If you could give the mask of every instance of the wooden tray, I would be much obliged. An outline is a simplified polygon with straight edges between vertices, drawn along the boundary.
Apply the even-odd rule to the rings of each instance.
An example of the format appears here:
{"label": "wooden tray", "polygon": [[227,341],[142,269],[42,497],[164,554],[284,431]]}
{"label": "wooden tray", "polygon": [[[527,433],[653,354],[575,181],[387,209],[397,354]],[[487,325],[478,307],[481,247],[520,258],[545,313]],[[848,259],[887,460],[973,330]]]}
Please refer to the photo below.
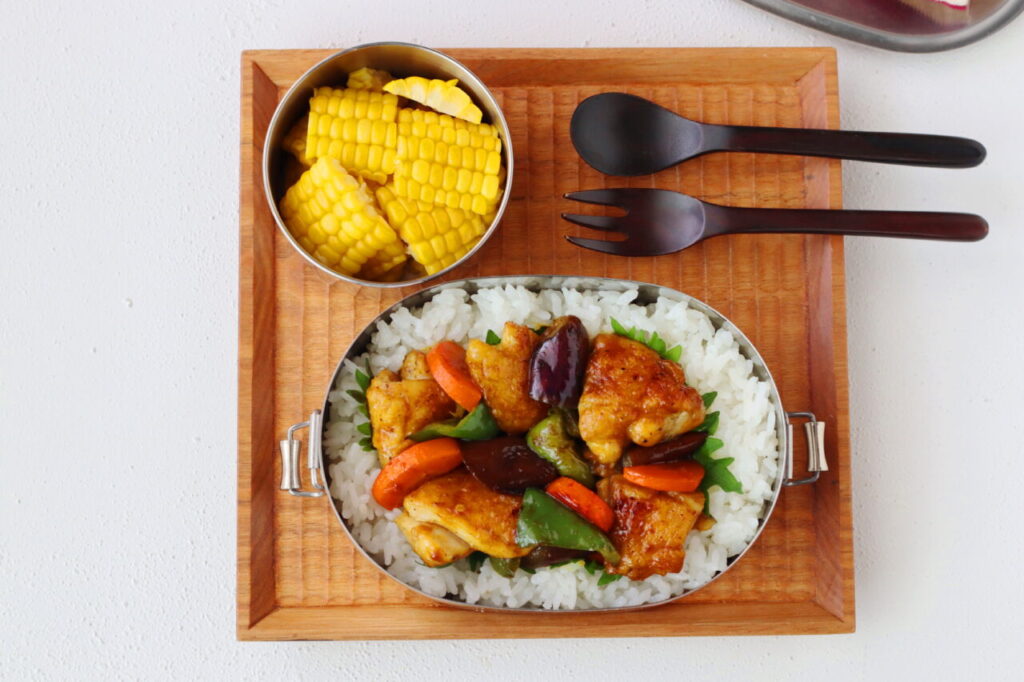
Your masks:
{"label": "wooden tray", "polygon": [[603,614],[487,614],[436,605],[388,579],[354,550],[325,499],[301,500],[280,492],[277,442],[288,428],[320,405],[333,368],[353,336],[382,309],[413,290],[379,290],[330,281],[304,262],[278,233],[262,195],[260,160],[266,129],[279,98],[296,78],[330,51],[250,51],[242,55],[237,635],[245,640],[645,636],[852,632],[854,623],[843,245],[841,237],[752,235],[717,238],[676,255],[632,260],[590,252],[568,245],[562,235],[583,231],[560,220],[557,213],[578,207],[559,198],[570,190],[627,185],[680,189],[710,201],[739,206],[840,208],[840,162],[768,155],[715,154],[648,177],[627,180],[606,178],[580,161],[568,138],[568,122],[578,101],[596,92],[624,89],[706,122],[837,128],[839,123],[834,50],[815,49],[461,49],[448,51],[489,84],[508,118],[516,159],[512,197],[503,224],[483,250],[446,279],[503,274],[570,274],[627,278],[666,285],[698,297],[729,316],[756,344],[776,379],[787,410],[811,410],[828,423],[826,446],[830,469],[815,485],[784,489],[767,528],[745,558],[722,579],[684,600],[649,610]]}

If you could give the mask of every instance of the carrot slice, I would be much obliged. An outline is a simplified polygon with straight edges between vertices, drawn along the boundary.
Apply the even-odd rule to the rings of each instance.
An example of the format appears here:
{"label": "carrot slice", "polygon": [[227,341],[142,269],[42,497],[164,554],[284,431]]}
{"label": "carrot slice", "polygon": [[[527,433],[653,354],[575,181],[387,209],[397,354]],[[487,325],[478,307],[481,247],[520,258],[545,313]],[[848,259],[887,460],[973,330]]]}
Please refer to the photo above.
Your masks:
{"label": "carrot slice", "polygon": [[399,506],[407,495],[428,480],[452,471],[462,463],[461,451],[458,441],[452,438],[437,438],[416,444],[406,449],[391,459],[379,473],[372,487],[372,497],[382,506],[387,509],[393,509]]}
{"label": "carrot slice", "polygon": [[435,345],[427,355],[427,362],[430,373],[444,391],[459,405],[468,411],[472,411],[482,398],[482,392],[470,375],[466,361],[466,351],[458,344],[448,339]]}
{"label": "carrot slice", "polygon": [[582,516],[603,531],[609,531],[614,521],[614,515],[612,509],[596,494],[572,478],[561,477],[548,484],[545,490],[549,495]]}
{"label": "carrot slice", "polygon": [[705,473],[704,469],[698,462],[691,460],[663,464],[643,465],[623,468],[623,475],[626,480],[641,486],[661,491],[691,492],[697,489]]}

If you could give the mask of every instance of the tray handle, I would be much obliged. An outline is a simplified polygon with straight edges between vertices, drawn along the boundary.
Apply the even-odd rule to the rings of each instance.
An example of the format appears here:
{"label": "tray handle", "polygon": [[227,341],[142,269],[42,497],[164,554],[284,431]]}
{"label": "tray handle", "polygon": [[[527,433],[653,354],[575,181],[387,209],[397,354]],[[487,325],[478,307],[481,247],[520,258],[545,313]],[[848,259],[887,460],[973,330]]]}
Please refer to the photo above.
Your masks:
{"label": "tray handle", "polygon": [[[281,471],[280,489],[288,491],[291,495],[299,497],[322,497],[326,490],[321,473],[321,453],[322,443],[321,414],[320,410],[314,410],[311,414],[309,420],[292,425],[288,430],[286,439],[280,441]],[[303,490],[299,465],[299,454],[301,442],[294,437],[296,431],[303,428],[309,429],[307,441],[307,466],[309,470],[310,486],[314,489],[309,491]]]}
{"label": "tray handle", "polygon": [[[819,478],[821,471],[829,471],[824,450],[824,440],[825,422],[817,420],[815,415],[810,412],[788,412],[786,426],[787,430],[786,477],[782,485],[789,486],[803,485],[816,482]],[[794,479],[793,434],[793,428],[792,419],[806,419],[804,427],[808,445],[808,464],[807,469],[810,475],[800,479]]]}

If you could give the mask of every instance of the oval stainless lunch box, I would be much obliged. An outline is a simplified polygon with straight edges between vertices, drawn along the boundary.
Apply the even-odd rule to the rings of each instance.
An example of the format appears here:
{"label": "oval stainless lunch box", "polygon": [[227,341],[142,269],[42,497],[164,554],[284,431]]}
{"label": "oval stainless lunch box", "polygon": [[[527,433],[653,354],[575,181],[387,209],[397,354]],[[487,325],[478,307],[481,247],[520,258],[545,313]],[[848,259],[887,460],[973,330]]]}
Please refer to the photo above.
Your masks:
{"label": "oval stainless lunch box", "polygon": [[[768,520],[784,487],[814,483],[827,466],[823,449],[825,424],[809,412],[785,412],[775,383],[761,356],[746,336],[724,316],[703,302],[672,289],[658,285],[618,279],[558,276],[496,276],[459,280],[426,288],[399,301],[378,315],[354,340],[339,362],[327,385],[322,406],[313,411],[308,420],[292,425],[280,445],[282,472],[281,489],[295,496],[328,498],[345,533],[366,559],[391,578],[413,591],[442,604],[482,611],[529,611],[549,613],[611,611],[645,608],[677,600],[695,592],[705,585],[688,590],[668,599],[637,606],[599,609],[550,610],[537,607],[516,608],[470,604],[452,596],[435,597],[397,578],[361,547],[352,534],[338,502],[328,493],[331,484],[329,469],[322,447],[325,424],[323,416],[329,413],[329,394],[344,366],[344,361],[364,354],[379,321],[388,319],[400,307],[417,308],[433,298],[438,292],[448,289],[462,289],[472,294],[480,289],[507,285],[522,286],[532,291],[569,289],[612,291],[639,290],[636,304],[647,305],[662,297],[685,303],[706,314],[716,328],[730,331],[739,344],[742,354],[753,362],[755,376],[767,383],[774,408],[780,460],[777,474],[772,486],[772,494],[753,538],[741,553],[729,559],[726,569],[716,575],[706,585],[721,577],[753,546]],[[793,462],[793,423],[795,419],[804,420],[809,456],[806,478],[794,479]],[[306,465],[309,479],[303,484],[300,471],[300,442],[295,436],[300,429],[308,429]]]}

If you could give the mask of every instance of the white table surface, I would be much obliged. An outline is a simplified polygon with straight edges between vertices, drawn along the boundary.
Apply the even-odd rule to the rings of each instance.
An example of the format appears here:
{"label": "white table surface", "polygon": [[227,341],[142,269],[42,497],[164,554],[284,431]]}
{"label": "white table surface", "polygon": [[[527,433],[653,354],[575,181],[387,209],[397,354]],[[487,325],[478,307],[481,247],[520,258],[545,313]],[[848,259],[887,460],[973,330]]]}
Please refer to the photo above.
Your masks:
{"label": "white table surface", "polygon": [[[892,679],[1013,678],[1022,664],[1021,485],[1024,474],[1024,372],[1021,368],[1024,220],[1024,19],[977,45],[937,55],[899,55],[853,44],[780,20],[734,0],[556,2],[521,0],[488,11],[468,4],[377,1],[370,15],[361,3],[260,1],[237,5],[221,0],[176,7],[166,2],[67,3],[63,8],[5,1],[0,22],[0,248],[0,475],[0,678],[198,678],[549,679],[581,672],[595,679]],[[848,239],[847,254],[857,632],[847,636],[666,639],[337,643],[240,643],[235,641],[235,532],[239,53],[246,48],[340,47],[384,38],[442,46],[837,46],[843,127],[960,134],[984,140],[990,153],[983,167],[959,171],[846,164],[846,207],[969,211],[988,217],[993,234],[978,245]]]}

